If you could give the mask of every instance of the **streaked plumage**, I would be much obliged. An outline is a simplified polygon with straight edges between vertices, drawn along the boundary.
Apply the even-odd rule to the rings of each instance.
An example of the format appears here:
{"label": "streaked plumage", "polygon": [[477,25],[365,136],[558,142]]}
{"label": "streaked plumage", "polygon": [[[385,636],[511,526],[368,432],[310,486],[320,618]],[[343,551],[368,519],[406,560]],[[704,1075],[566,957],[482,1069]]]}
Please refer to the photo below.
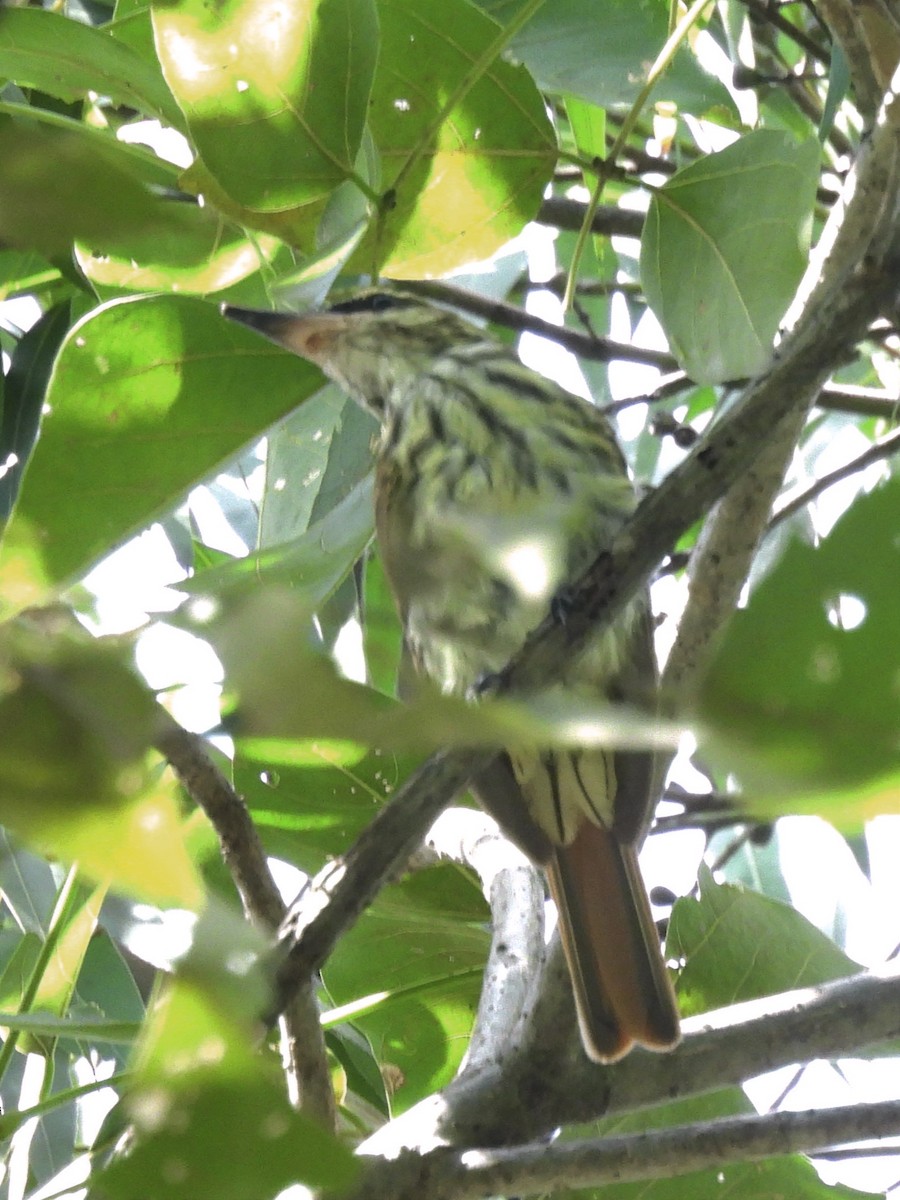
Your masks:
{"label": "streaked plumage", "polygon": [[[226,313],[317,364],[382,422],[376,457],[376,526],[381,553],[415,665],[447,691],[467,695],[484,675],[501,669],[544,616],[554,596],[593,561],[634,507],[634,493],[611,428],[599,411],[522,365],[513,351],[458,316],[399,294],[372,291],[308,317],[225,309]],[[478,796],[523,847],[545,865],[557,905],[587,1053],[601,1061],[617,1058],[635,1042],[664,1049],[678,1041],[677,1011],[635,855],[652,813],[649,755],[595,751],[511,753],[476,783]],[[560,685],[571,691],[648,704],[655,682],[647,598],[640,597],[564,671]]]}

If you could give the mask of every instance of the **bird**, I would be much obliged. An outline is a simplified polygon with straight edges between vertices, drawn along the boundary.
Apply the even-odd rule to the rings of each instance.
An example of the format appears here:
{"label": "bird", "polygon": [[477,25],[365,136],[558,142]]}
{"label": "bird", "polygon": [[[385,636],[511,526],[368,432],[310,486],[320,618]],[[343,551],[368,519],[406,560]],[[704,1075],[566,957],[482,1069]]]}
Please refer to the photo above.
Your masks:
{"label": "bird", "polygon": [[[612,427],[598,408],[523,364],[513,348],[450,309],[382,284],[337,299],[317,312],[289,314],[222,305],[222,313],[315,365],[375,417],[375,527],[379,551],[403,628],[405,648],[416,672],[428,677],[445,692],[472,698],[484,681],[503,668],[564,592],[610,543],[638,501]],[[637,1045],[664,1052],[680,1040],[678,1008],[637,857],[654,812],[652,753],[592,747],[507,749],[471,785],[476,798],[545,873],[555,905],[584,1051],[596,1063],[615,1062]],[[651,706],[656,683],[649,596],[643,591],[572,660],[561,665],[554,687],[576,697]]]}

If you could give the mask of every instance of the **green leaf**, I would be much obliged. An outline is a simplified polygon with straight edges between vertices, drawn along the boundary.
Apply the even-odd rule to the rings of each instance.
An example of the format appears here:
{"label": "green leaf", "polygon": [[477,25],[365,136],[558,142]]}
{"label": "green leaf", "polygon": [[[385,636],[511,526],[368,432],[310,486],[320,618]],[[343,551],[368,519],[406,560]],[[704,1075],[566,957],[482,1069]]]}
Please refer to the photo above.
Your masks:
{"label": "green leaf", "polygon": [[251,1032],[210,994],[184,980],[177,980],[157,1006],[139,1052],[135,1083],[128,1102],[135,1122],[135,1139],[128,1155],[117,1155],[96,1180],[96,1190],[111,1200],[129,1200],[147,1192],[147,1180],[160,1181],[161,1190],[171,1200],[195,1200],[200,1196],[215,1196],[220,1200],[259,1200],[300,1181],[318,1188],[346,1189],[358,1169],[349,1150],[319,1126],[290,1107],[274,1057],[253,1051]]}
{"label": "green leaf", "polygon": [[[860,495],[817,548],[794,539],[775,568],[754,591],[747,608],[734,614],[701,691],[700,709],[708,730],[703,753],[711,762],[740,776],[747,802],[758,816],[781,815],[785,810],[815,812],[847,829],[878,813],[900,807],[897,750],[900,721],[895,682],[900,676],[900,644],[896,636],[896,605],[900,574],[900,551],[896,535],[900,496],[900,476],[894,476],[867,495]],[[842,628],[841,614],[846,606],[852,627]]]}
{"label": "green leaf", "polygon": [[16,925],[26,932],[38,934],[42,941],[46,934],[58,896],[58,884],[51,867],[46,861],[17,843],[5,829],[0,828],[0,885],[6,906],[10,911]]}
{"label": "green leaf", "polygon": [[170,228],[166,236],[148,235],[145,229],[128,235],[126,245],[100,253],[81,245],[76,246],[76,260],[87,278],[100,288],[137,291],[166,291],[205,295],[233,287],[267,266],[280,246],[278,240],[262,233],[252,238],[226,220],[211,207],[181,201],[170,202],[165,215]]}
{"label": "green leaf", "polygon": [[273,547],[296,538],[347,498],[372,469],[371,441],[377,427],[375,421],[335,385],[327,385],[277,428],[270,437],[266,459],[266,484],[261,504],[259,547]]}
{"label": "green leaf", "polygon": [[[341,941],[323,973],[326,985],[341,1014],[365,1033],[393,1084],[392,1109],[398,1114],[449,1082],[457,1071],[468,1041],[478,1003],[489,940],[487,929],[488,914],[478,889],[453,866],[426,871],[417,881],[418,894],[402,885],[388,889]],[[455,912],[454,894],[464,889],[465,918]],[[430,904],[422,903],[422,891],[430,893]]]}
{"label": "green leaf", "polygon": [[41,614],[6,626],[0,646],[0,723],[5,735],[0,747],[0,822],[38,851],[80,864],[93,879],[112,882],[139,898],[191,908],[200,905],[200,885],[186,852],[171,778],[160,779],[147,753],[158,729],[157,702],[121,659],[120,649],[55,627],[60,615]]}
{"label": "green leaf", "polygon": [[[594,105],[621,106],[633,102],[646,81],[647,69],[657,56],[667,38],[670,5],[667,0],[544,0],[538,11],[512,41],[509,54],[525,64],[542,90],[562,95],[572,94]],[[651,96],[654,101],[671,101],[694,112],[701,112],[715,104],[734,108],[726,89],[714,78],[702,70],[688,47],[683,47]],[[505,25],[522,5],[522,0],[481,0],[480,6]]]}
{"label": "green leaf", "polygon": [[328,194],[352,174],[362,138],[378,43],[374,0],[302,0],[286,6],[278,0],[230,0],[212,7],[202,0],[157,0],[152,9],[157,49],[167,81],[186,116],[191,135],[205,165],[235,202],[266,212],[288,209]]}
{"label": "green leaf", "polygon": [[[866,1194],[850,1188],[824,1184],[810,1160],[800,1155],[774,1157],[754,1163],[728,1162],[707,1170],[636,1183],[603,1185],[602,1193],[580,1191],[570,1194],[580,1200],[686,1200],[723,1200],[760,1200],[764,1198],[789,1197],[793,1200],[862,1200]],[[592,1135],[611,1136],[691,1124],[705,1125],[721,1118],[754,1114],[755,1110],[740,1088],[726,1088],[704,1095],[605,1120],[590,1130]]]}
{"label": "green leaf", "polygon": [[70,1019],[83,1020],[90,1016],[100,1025],[104,1020],[111,1025],[117,1022],[125,1028],[130,1024],[136,1029],[145,1015],[145,1005],[131,967],[126,961],[120,948],[105,929],[100,927],[92,939],[77,979],[75,996],[70,1011]]}
{"label": "green leaf", "polygon": [[0,250],[0,301],[21,293],[32,293],[60,280],[61,274],[58,268],[54,267],[44,258],[32,251]]}
{"label": "green leaf", "polygon": [[[525,69],[496,60],[480,77],[474,66],[499,32],[496,24],[465,0],[380,0],[381,49],[369,112],[371,131],[382,162],[382,189],[392,193],[393,206],[385,210],[352,258],[350,270],[381,271],[398,279],[441,275],[472,261],[488,257],[535,216],[556,158],[556,145],[541,96]],[[445,113],[444,109],[456,95],[462,98]]]}
{"label": "green leaf", "polygon": [[234,785],[245,799],[269,853],[287,860],[311,875],[319,871],[326,861],[342,855],[421,760],[419,755],[401,756],[378,749],[371,751],[346,743],[296,740],[291,761],[274,764],[266,754],[239,740],[235,748]]}
{"label": "green leaf", "polygon": [[[40,959],[43,939],[36,934],[30,932],[15,938],[12,952],[3,964],[2,973],[0,973],[0,1010],[8,1010],[5,1014],[0,1011],[0,1026],[11,1028],[23,1028],[15,1024],[17,1011],[23,1003],[26,990]],[[36,1019],[28,1016],[26,1020]]]}
{"label": "green leaf", "polygon": [[274,763],[292,760],[298,737],[352,741],[385,748],[423,750],[456,745],[467,746],[602,745],[636,747],[674,747],[679,730],[650,715],[555,690],[516,701],[487,699],[475,706],[458,697],[441,694],[423,680],[411,704],[401,706],[379,691],[339,676],[332,661],[311,648],[305,635],[310,611],[290,589],[280,584],[243,591],[219,605],[199,605],[195,630],[213,644],[239,697],[234,732],[261,741],[256,751]]}
{"label": "green leaf", "polygon": [[[73,913],[55,943],[53,954],[38,982],[30,1008],[62,1017],[68,1012],[78,977],[98,924],[100,909],[108,889],[103,883],[93,891]],[[20,1043],[23,1051],[52,1055],[55,1035],[45,1036],[32,1033]]]}
{"label": "green leaf", "polygon": [[0,236],[22,249],[34,249],[49,257],[69,252],[75,238],[89,244],[96,253],[138,253],[156,239],[181,238],[193,225],[183,205],[164,198],[158,188],[174,183],[174,171],[144,152],[97,131],[60,117],[50,122],[45,115],[36,120],[19,112],[13,117],[0,115],[0,157],[4,164],[3,206],[0,210]]}
{"label": "green leaf", "polygon": [[678,977],[679,1006],[685,1016],[802,987],[811,987],[855,974],[862,968],[792,907],[758,893],[730,885],[717,885],[708,869],[701,870],[699,899],[684,897],[677,902],[672,913],[667,940],[667,954],[687,960]]}
{"label": "green leaf", "polygon": [[819,144],[812,138],[798,145],[791,136],[762,129],[746,135],[726,149],[683,168],[655,193],[647,215],[641,249],[641,276],[647,299],[664,329],[672,350],[685,370],[697,383],[714,383],[756,375],[769,361],[776,331],[805,269],[811,215],[818,178]]}
{"label": "green leaf", "polygon": [[290,541],[207,570],[178,586],[180,590],[191,594],[213,598],[224,591],[255,592],[263,585],[283,584],[291,589],[294,599],[310,613],[333,594],[364,550],[373,534],[372,481],[368,476],[322,520],[312,525],[306,533]]}
{"label": "green leaf", "polygon": [[[182,115],[156,69],[139,55],[104,31],[47,10],[5,7],[0,10],[0,75],[14,81],[21,87],[35,87],[53,96],[73,100],[94,92],[158,118],[177,129],[183,128]],[[70,200],[75,192],[67,188]]]}
{"label": "green leaf", "polygon": [[12,356],[5,384],[0,422],[0,466],[8,462],[12,454],[17,462],[0,475],[0,527],[11,513],[20,481],[37,435],[42,407],[53,362],[61,342],[70,324],[70,304],[64,303],[44,313],[31,329],[20,339]]}
{"label": "green leaf", "polygon": [[12,518],[0,549],[0,588],[9,611],[39,601],[86,572],[98,560],[177,502],[190,486],[208,474],[307,397],[318,384],[315,369],[220,317],[212,307],[183,297],[158,297],[110,304],[96,310],[72,329],[59,354],[46,399],[49,409]]}

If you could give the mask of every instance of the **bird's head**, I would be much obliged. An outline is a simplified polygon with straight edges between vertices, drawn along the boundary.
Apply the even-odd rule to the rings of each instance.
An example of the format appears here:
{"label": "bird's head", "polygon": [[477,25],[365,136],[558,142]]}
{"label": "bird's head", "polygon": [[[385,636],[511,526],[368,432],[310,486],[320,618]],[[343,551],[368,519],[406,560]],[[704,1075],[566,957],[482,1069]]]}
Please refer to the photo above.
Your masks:
{"label": "bird's head", "polygon": [[371,288],[343,299],[320,311],[296,315],[242,309],[223,304],[223,315],[258,331],[271,340],[315,364],[351,396],[380,416],[392,399],[397,400],[414,380],[427,373],[434,361],[449,350],[482,337],[478,329],[455,314],[405,293]]}

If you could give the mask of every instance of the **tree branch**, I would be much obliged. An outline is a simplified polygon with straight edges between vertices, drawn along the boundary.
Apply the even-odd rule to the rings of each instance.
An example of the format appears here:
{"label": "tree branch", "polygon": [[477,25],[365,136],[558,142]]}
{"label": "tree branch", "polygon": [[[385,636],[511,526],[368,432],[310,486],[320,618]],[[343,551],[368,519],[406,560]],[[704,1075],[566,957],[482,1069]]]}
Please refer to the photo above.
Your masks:
{"label": "tree branch", "polygon": [[366,1172],[363,1185],[346,1194],[345,1200],[463,1200],[476,1200],[489,1195],[525,1195],[656,1179],[665,1179],[736,1163],[757,1161],[779,1155],[820,1150],[840,1143],[891,1137],[900,1133],[900,1102],[888,1101],[821,1110],[734,1117],[633,1135],[524,1146],[513,1149],[453,1152],[438,1150],[422,1156],[407,1156],[396,1161],[375,1160]]}
{"label": "tree branch", "polygon": [[676,370],[677,365],[672,355],[664,351],[642,348],[601,336],[593,335],[551,323],[516,306],[493,300],[440,281],[410,280],[403,283],[404,290],[428,299],[456,307],[475,316],[518,332],[528,332],[547,338],[587,360],[604,362],[627,361],[653,366],[668,372]]}
{"label": "tree branch", "polygon": [[769,526],[771,530],[809,504],[827,489],[878,462],[886,460],[900,451],[900,431],[896,431],[875,443],[851,461],[817,479],[812,485],[782,507],[774,516]]}
{"label": "tree branch", "polygon": [[462,1071],[476,1071],[487,1062],[495,1062],[506,1053],[523,1013],[527,1011],[535,978],[540,975],[545,955],[544,932],[545,889],[541,873],[503,834],[494,820],[486,814],[468,809],[451,809],[440,816],[428,834],[427,842],[442,856],[469,866],[478,874],[482,890],[490,906],[492,939],[484,974],[480,1002]]}
{"label": "tree branch", "polygon": [[[613,205],[599,205],[594,214],[591,231],[602,236],[620,236],[641,238],[645,218],[642,212]],[[564,197],[549,197],[543,201],[536,220],[540,223],[575,232],[579,231],[583,224],[587,206],[580,201]]]}
{"label": "tree branch", "polygon": [[499,1146],[545,1137],[560,1125],[593,1121],[713,1092],[787,1065],[856,1052],[900,1037],[900,973],[881,977],[863,974],[837,983],[761,999],[685,1020],[683,1043],[663,1055],[637,1049],[613,1066],[597,1066],[578,1053],[549,1062],[526,1046],[512,1060],[451,1082],[437,1097],[430,1097],[382,1129],[362,1147],[362,1151],[394,1157],[402,1150],[439,1146]]}
{"label": "tree branch", "polygon": [[[182,728],[164,709],[159,709],[161,728],[155,746],[172,767],[188,794],[205,812],[217,834],[223,856],[249,918],[268,933],[277,929],[286,909],[272,877],[257,831],[244,802],[213,762],[202,739]],[[328,1128],[335,1128],[336,1113],[317,1001],[310,978],[293,992],[280,1023],[281,1054],[292,1102]]]}
{"label": "tree branch", "polygon": [[900,399],[879,389],[842,384],[826,383],[816,402],[817,407],[825,410],[845,412],[882,419],[886,421],[896,421],[900,416]]}

